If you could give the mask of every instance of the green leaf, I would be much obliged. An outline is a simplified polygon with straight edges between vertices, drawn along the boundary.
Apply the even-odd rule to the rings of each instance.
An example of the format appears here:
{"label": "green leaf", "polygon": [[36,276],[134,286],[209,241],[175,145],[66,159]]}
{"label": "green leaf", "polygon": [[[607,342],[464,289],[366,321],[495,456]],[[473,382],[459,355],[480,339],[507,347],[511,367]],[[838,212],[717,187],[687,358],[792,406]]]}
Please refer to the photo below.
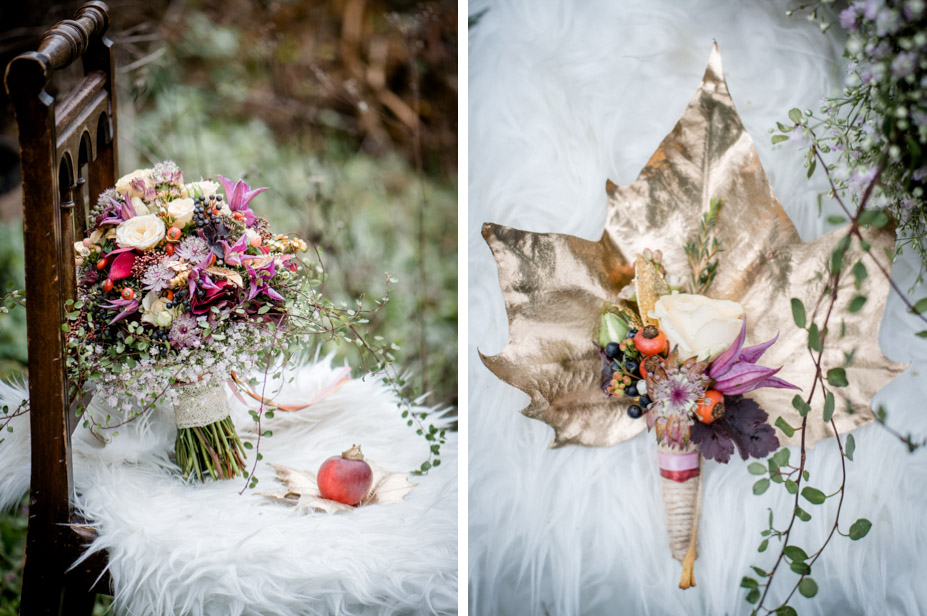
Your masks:
{"label": "green leaf", "polygon": [[808,556],[806,552],[801,548],[797,546],[793,545],[787,545],[783,550],[784,555],[791,560],[796,561],[803,561],[807,560]]}
{"label": "green leaf", "polygon": [[758,588],[754,588],[749,591],[746,596],[746,600],[750,603],[753,604],[757,603],[760,598],[761,594]]}
{"label": "green leaf", "polygon": [[811,159],[811,161],[808,167],[807,178],[809,178],[810,179],[813,175],[816,168],[816,159]]}
{"label": "green leaf", "polygon": [[788,478],[785,482],[785,487],[787,491],[791,494],[796,494],[798,490],[798,486],[796,482]]}
{"label": "green leaf", "polygon": [[750,589],[758,587],[758,581],[755,579],[744,575],[741,582],[740,587],[744,588],[748,588]]}
{"label": "green leaf", "polygon": [[793,121],[796,124],[801,124],[803,120],[802,114],[800,110],[796,108],[789,109],[788,115],[789,119]]}
{"label": "green leaf", "polygon": [[780,467],[788,465],[790,457],[790,452],[788,448],[782,448],[773,455],[773,458]]}
{"label": "green leaf", "polygon": [[922,330],[924,331],[917,332],[915,335],[921,338],[927,338],[927,330]]}
{"label": "green leaf", "polygon": [[773,144],[775,144],[783,142],[788,140],[790,138],[786,135],[773,135],[771,139]]}
{"label": "green leaf", "polygon": [[794,572],[800,575],[806,575],[810,573],[811,569],[809,565],[803,561],[793,561],[790,565],[790,569]]}
{"label": "green leaf", "polygon": [[834,387],[844,387],[848,385],[848,382],[844,368],[833,368],[828,370],[827,376],[827,380],[830,385]]}
{"label": "green leaf", "polygon": [[767,491],[770,485],[770,480],[765,478],[759,480],[753,484],[753,493],[756,495],[760,495]]}
{"label": "green leaf", "polygon": [[760,544],[758,547],[758,552],[762,553],[763,551],[764,553],[768,546],[768,539],[764,539]]}
{"label": "green leaf", "polygon": [[804,498],[813,504],[822,504],[826,499],[826,495],[818,489],[810,486],[806,486],[801,493]]}
{"label": "green leaf", "polygon": [[833,416],[835,408],[835,400],[834,396],[832,392],[827,392],[825,399],[823,410],[823,418],[825,423],[829,423]]}
{"label": "green leaf", "polygon": [[866,536],[871,528],[872,524],[867,518],[860,518],[851,525],[849,532],[850,539],[854,540],[858,540]]}
{"label": "green leaf", "polygon": [[866,296],[856,295],[850,302],[848,306],[848,311],[851,313],[856,313],[860,311],[865,304],[867,300]]}
{"label": "green leaf", "polygon": [[748,473],[755,475],[764,475],[767,471],[765,466],[758,462],[754,462],[748,465]]}
{"label": "green leaf", "polygon": [[853,273],[856,288],[859,289],[862,283],[868,276],[867,270],[865,266],[861,261],[857,261],[854,265],[852,269],[852,275]]}
{"label": "green leaf", "polygon": [[796,506],[795,510],[795,514],[801,521],[806,522],[811,519],[811,515],[806,511],[801,508]]}
{"label": "green leaf", "polygon": [[798,616],[796,610],[790,606],[787,605],[779,607],[776,611],[776,616]]}
{"label": "green leaf", "polygon": [[[804,328],[806,323],[806,312],[803,304],[799,298],[791,298],[791,304],[793,319],[796,324],[799,328]],[[923,301],[927,302],[927,297]]]}
{"label": "green leaf", "polygon": [[253,449],[253,445],[252,443],[247,441],[243,441],[242,444],[242,446],[246,449]]}
{"label": "green leaf", "polygon": [[[798,410],[799,414],[803,417],[807,416],[811,409],[810,405],[799,395],[796,394],[792,400],[792,404],[795,409]],[[787,435],[791,437],[793,435],[789,434]]]}
{"label": "green leaf", "polygon": [[812,323],[808,330],[808,338],[809,340],[808,345],[814,352],[821,352],[823,348],[819,330],[817,324]]}
{"label": "green leaf", "polygon": [[755,566],[751,566],[751,567],[758,576],[763,577],[767,576],[768,575],[766,571],[760,568]]}
{"label": "green leaf", "polygon": [[927,312],[927,297],[925,297],[915,303],[913,307],[912,312],[918,314],[922,314]]}
{"label": "green leaf", "polygon": [[870,225],[879,228],[884,227],[889,221],[888,217],[882,209],[865,209],[859,217],[859,224],[866,226]]}
{"label": "green leaf", "polygon": [[848,220],[843,216],[837,215],[827,216],[827,220],[830,224],[837,225],[844,224]]}
{"label": "green leaf", "polygon": [[795,433],[795,431],[780,415],[776,420],[774,425],[780,429],[787,437],[791,438]]}
{"label": "green leaf", "polygon": [[806,598],[812,598],[818,593],[818,587],[815,581],[809,577],[804,577],[798,585],[799,592]]}
{"label": "green leaf", "polygon": [[846,436],[844,448],[846,458],[853,462],[853,455],[855,451],[855,440],[852,434],[847,434]]}

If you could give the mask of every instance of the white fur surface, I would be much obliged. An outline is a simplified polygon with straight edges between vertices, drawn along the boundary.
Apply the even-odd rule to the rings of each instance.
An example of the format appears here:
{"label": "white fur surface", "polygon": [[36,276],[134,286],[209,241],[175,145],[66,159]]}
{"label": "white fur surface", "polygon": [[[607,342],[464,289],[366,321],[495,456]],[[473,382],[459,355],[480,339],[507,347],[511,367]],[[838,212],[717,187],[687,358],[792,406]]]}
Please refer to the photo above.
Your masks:
{"label": "white fur surface", "polygon": [[[749,614],[739,582],[753,564],[769,570],[777,552],[775,539],[765,554],[756,551],[771,507],[780,529],[787,520],[792,499],[777,485],[761,496],[751,495],[752,477],[738,458],[729,465],[705,464],[699,559],[695,566],[697,588],[677,590],[681,564],[671,558],[667,544],[653,436],[645,433],[616,447],[548,449],[553,429],[519,414],[528,396],[496,379],[479,361],[477,349],[491,355],[501,351],[507,340],[507,321],[493,259],[479,232],[486,220],[532,231],[569,233],[594,241],[600,237],[606,213],[605,179],[630,184],[682,112],[701,80],[714,39],[719,43],[729,89],[780,200],[806,241],[830,229],[824,219],[836,206],[826,203],[824,216],[817,215],[816,194],[825,186],[822,173],[808,182],[797,150],[770,146],[768,130],[793,107],[817,107],[817,100],[841,87],[840,43],[824,37],[804,18],[785,18],[783,2],[698,1],[685,3],[544,0],[471,1],[469,15],[488,9],[469,35],[469,367],[469,603],[473,614]],[[862,542],[836,536],[811,573],[821,589],[813,601],[796,594],[791,602],[802,615],[921,614],[927,612],[927,586],[919,582],[927,567],[927,451],[910,452],[881,427],[870,425],[854,432],[858,450],[851,464],[841,526],[844,533],[857,517],[871,518],[874,527]],[[887,356],[912,366],[876,397],[889,411],[889,422],[903,432],[927,436],[927,343],[911,335],[920,328],[896,298],[890,298],[878,340]],[[813,484],[829,493],[839,487],[839,455],[833,440],[819,443],[807,456]],[[814,515],[810,523],[799,523],[794,540],[805,548],[817,548],[830,528],[833,505],[803,507]],[[904,289],[912,283],[917,267],[909,257],[895,264],[894,277]],[[786,569],[771,591],[775,608],[797,578]]]}
{"label": "white fur surface", "polygon": [[[80,492],[79,505],[101,533],[92,549],[107,550],[119,615],[261,615],[455,613],[457,605],[457,514],[456,433],[442,447],[442,464],[425,476],[412,479],[417,485],[402,503],[362,508],[345,514],[297,513],[293,507],[274,503],[257,493],[277,488],[270,462],[315,471],[324,460],[360,442],[368,459],[389,470],[413,470],[428,456],[428,445],[400,418],[394,396],[380,381],[355,379],[313,407],[296,413],[279,412],[261,425],[274,436],[262,440],[258,487],[239,496],[245,479],[184,485],[167,457],[175,436],[171,407],[162,408],[145,420],[131,423],[105,448],[79,427],[74,438],[75,484]],[[17,481],[0,478],[0,506],[16,501],[28,485],[28,424],[18,427],[0,447],[0,469],[16,469]],[[295,380],[273,397],[282,403],[306,400],[334,380],[337,373],[326,361],[298,369]],[[240,401],[232,398],[233,416],[243,440],[255,440],[254,425]],[[0,390],[3,399],[22,397],[22,391],[7,387]]]}

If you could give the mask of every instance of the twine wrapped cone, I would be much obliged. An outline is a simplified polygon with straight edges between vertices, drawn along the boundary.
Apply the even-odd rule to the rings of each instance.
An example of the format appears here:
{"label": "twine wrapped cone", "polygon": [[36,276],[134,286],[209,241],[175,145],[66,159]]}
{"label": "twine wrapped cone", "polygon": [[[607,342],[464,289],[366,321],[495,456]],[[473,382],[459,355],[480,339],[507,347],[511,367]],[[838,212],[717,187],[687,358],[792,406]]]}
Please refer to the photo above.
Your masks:
{"label": "twine wrapped cone", "polygon": [[679,587],[685,589],[695,585],[694,572],[694,562],[697,556],[697,536],[701,496],[700,475],[700,456],[696,447],[692,444],[681,450],[670,447],[663,443],[658,443],[658,449],[663,499],[666,513],[667,533],[671,552],[673,557],[683,563],[683,569]]}

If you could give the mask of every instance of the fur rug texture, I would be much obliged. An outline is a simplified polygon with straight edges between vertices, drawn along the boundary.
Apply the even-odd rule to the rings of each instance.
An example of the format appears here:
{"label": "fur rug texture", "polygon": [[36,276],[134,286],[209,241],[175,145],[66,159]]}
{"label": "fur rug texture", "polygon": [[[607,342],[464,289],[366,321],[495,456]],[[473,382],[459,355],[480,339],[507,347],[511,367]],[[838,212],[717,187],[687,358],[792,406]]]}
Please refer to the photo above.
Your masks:
{"label": "fur rug texture", "polygon": [[[91,549],[108,551],[118,614],[144,615],[299,616],[322,614],[456,613],[457,606],[457,511],[456,434],[442,447],[442,464],[425,476],[411,478],[417,485],[402,503],[358,509],[344,514],[297,513],[294,507],[274,503],[257,493],[279,489],[270,462],[315,472],[323,460],[361,442],[365,457],[388,470],[416,469],[428,455],[428,446],[399,416],[394,395],[376,379],[355,379],[305,411],[277,414],[261,427],[273,430],[273,437],[262,440],[258,487],[239,496],[245,479],[185,485],[168,457],[176,434],[170,405],[126,426],[105,448],[81,427],[74,434],[75,479],[80,506],[101,534]],[[29,487],[29,422],[20,420],[0,449],[0,507],[10,507]],[[334,380],[337,372],[325,361],[297,369],[294,380],[272,397],[282,402],[306,400]],[[256,431],[244,405],[231,397],[233,417],[243,440],[254,440]],[[0,399],[12,406],[24,396],[24,388],[2,385]]]}
{"label": "fur rug texture", "polygon": [[[477,349],[490,356],[500,351],[507,341],[507,322],[493,258],[479,231],[486,220],[532,231],[568,233],[594,241],[601,236],[605,218],[607,177],[621,186],[632,182],[682,112],[701,80],[714,39],[719,43],[729,88],[779,199],[806,241],[830,229],[825,220],[838,206],[827,203],[819,216],[816,196],[826,185],[821,172],[809,183],[795,147],[771,147],[768,130],[793,107],[817,107],[821,96],[839,91],[843,78],[841,45],[801,17],[786,18],[784,2],[703,1],[673,2],[478,0],[469,4],[470,16],[486,11],[469,32],[469,463],[469,604],[473,614],[746,614],[751,610],[739,585],[752,564],[769,570],[777,553],[775,539],[763,555],[756,551],[771,508],[781,529],[791,509],[791,496],[776,486],[760,497],[751,493],[752,477],[737,456],[728,466],[708,461],[703,470],[704,500],[695,573],[697,588],[678,590],[680,566],[668,549],[653,435],[645,433],[615,447],[548,449],[554,431],[545,424],[520,415],[528,396],[496,379],[480,362]],[[857,451],[849,473],[841,530],[861,516],[874,522],[869,535],[858,543],[836,536],[812,571],[821,591],[812,601],[797,594],[790,603],[803,615],[927,614],[927,586],[920,582],[927,569],[927,450],[911,453],[882,427],[870,425],[855,431]],[[914,338],[918,325],[894,296],[888,302],[878,341],[888,358],[912,365],[875,398],[889,410],[889,423],[904,433],[927,436],[927,341]],[[807,456],[813,484],[828,492],[839,487],[840,459],[833,439],[819,443]],[[799,525],[794,541],[815,550],[832,527],[835,502],[825,505],[808,507],[814,519]],[[909,254],[894,265],[893,277],[906,290],[914,280],[916,264]],[[775,608],[798,578],[786,568],[771,592]]]}

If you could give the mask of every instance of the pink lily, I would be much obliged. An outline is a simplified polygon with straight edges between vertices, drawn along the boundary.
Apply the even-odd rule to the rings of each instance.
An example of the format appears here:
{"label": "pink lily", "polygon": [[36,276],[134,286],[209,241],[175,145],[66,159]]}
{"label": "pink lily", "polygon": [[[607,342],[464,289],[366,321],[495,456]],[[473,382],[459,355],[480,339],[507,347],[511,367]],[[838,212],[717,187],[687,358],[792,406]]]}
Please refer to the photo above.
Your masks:
{"label": "pink lily", "polygon": [[218,177],[224,188],[228,201],[229,208],[234,212],[241,212],[245,217],[245,222],[249,227],[253,223],[256,217],[248,205],[255,196],[269,189],[265,187],[252,189],[243,180],[239,180],[233,185],[232,181],[218,174]]}
{"label": "pink lily", "polygon": [[121,299],[112,300],[107,304],[101,304],[102,307],[111,310],[121,310],[113,320],[109,322],[110,325],[137,311],[139,306],[139,302],[136,299],[128,300],[120,298]]}
{"label": "pink lily", "polygon": [[[285,301],[285,298],[278,293],[269,285],[267,281],[273,278],[275,274],[274,260],[272,258],[269,262],[256,269],[252,268],[249,264],[245,264],[249,274],[250,287],[249,291],[248,300],[254,299],[260,292],[275,300],[280,301]],[[259,287],[258,282],[261,283]]]}
{"label": "pink lily", "polygon": [[778,334],[772,339],[764,343],[750,347],[744,348],[746,325],[744,318],[740,334],[727,350],[716,358],[709,367],[708,374],[715,382],[712,388],[725,395],[732,396],[746,393],[762,387],[801,389],[784,380],[774,376],[781,368],[773,369],[755,364],[763,354],[778,338]]}

